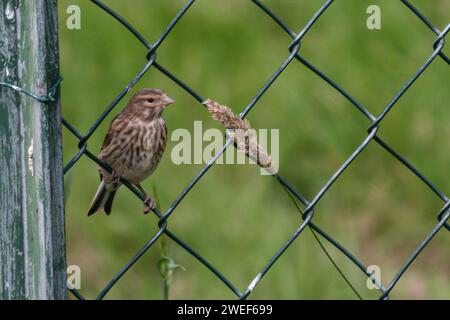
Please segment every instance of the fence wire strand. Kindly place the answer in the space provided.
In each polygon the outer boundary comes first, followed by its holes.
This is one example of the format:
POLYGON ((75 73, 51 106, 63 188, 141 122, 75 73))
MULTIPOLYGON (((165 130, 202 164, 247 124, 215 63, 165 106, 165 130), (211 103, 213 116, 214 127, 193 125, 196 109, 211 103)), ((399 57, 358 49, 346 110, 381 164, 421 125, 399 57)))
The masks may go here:
MULTIPOLYGON (((450 215, 450 199, 440 190, 422 173, 378 136, 380 125, 401 98, 438 56, 449 64, 449 59, 443 51, 446 36, 450 28, 450 24, 442 31, 435 27, 429 19, 407 0, 399 0, 437 36, 435 42, 429 45, 433 52, 389 102, 379 116, 373 115, 349 93, 324 73, 307 61, 300 53, 303 38, 320 18, 331 8, 334 0, 325 0, 299 34, 294 32, 280 17, 259 0, 249 0, 293 39, 286 47, 289 54, 241 113, 241 118, 245 118, 277 79, 294 60, 298 61, 328 84, 343 96, 371 122, 367 136, 356 149, 323 186, 313 199, 309 201, 285 179, 278 174, 273 176, 294 201, 298 201, 305 207, 301 216, 302 221, 296 230, 260 271, 243 291, 239 290, 229 279, 189 245, 172 233, 168 227, 169 217, 175 212, 177 207, 232 143, 228 139, 223 147, 200 171, 187 185, 164 213, 155 208, 153 212, 158 219, 158 230, 142 248, 123 266, 98 295, 96 299, 103 299, 121 278, 152 246, 164 234, 194 257, 219 279, 240 299, 246 299, 276 262, 303 231, 308 226, 327 255, 325 248, 319 240, 319 236, 340 252, 359 268, 366 277, 370 278, 372 275, 362 261, 312 221, 315 213, 314 209, 334 183, 373 140, 401 163, 437 195, 444 205, 437 215, 437 224, 409 256, 389 284, 385 287, 380 283, 376 283, 380 291, 379 299, 388 299, 390 293, 414 261, 437 233, 444 228, 450 231, 450 227, 447 221, 450 215)), ((154 44, 150 44, 142 34, 129 22, 100 0, 90 0, 99 8, 125 27, 146 49, 147 62, 137 74, 104 110, 84 135, 63 118, 63 124, 78 141, 79 150, 63 168, 66 175, 84 155, 110 172, 111 168, 90 152, 87 146, 88 141, 109 114, 127 94, 152 67, 166 76, 186 91, 201 104, 204 100, 200 94, 157 62, 157 50, 188 11, 192 8, 195 0, 187 1, 154 44)), ((127 181, 122 179, 123 184, 133 192, 143 202, 145 196, 127 181)), ((77 299, 85 300, 83 296, 77 289, 69 289, 77 299)), ((346 280, 346 277, 335 264, 336 268, 346 280)))

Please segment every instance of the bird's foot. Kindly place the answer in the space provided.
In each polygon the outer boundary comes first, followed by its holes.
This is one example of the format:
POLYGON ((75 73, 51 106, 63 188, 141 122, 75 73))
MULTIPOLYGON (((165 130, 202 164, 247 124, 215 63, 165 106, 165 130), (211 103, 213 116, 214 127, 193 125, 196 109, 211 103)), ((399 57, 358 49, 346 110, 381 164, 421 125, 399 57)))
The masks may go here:
POLYGON ((112 183, 116 184, 119 183, 121 178, 119 174, 114 170, 113 170, 111 175, 111 179, 112 183))
POLYGON ((147 214, 152 210, 156 208, 156 206, 155 202, 151 198, 147 196, 147 197, 144 201, 144 214, 147 214))

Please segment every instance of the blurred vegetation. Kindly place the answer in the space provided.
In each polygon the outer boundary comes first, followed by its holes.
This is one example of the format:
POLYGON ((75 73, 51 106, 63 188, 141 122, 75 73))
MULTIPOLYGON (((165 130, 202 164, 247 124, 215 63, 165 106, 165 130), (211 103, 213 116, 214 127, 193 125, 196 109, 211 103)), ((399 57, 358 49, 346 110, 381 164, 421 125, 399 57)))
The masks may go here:
MULTIPOLYGON (((273 178, 259 175, 259 168, 252 165, 215 165, 187 196, 169 220, 169 228, 215 266, 242 291, 301 223, 298 212, 284 191, 273 178)), ((426 186, 394 158, 373 141, 334 185, 317 206, 314 221, 368 265, 380 265, 383 281, 386 286, 408 257, 436 224, 436 215, 443 204, 426 186)), ((376 116, 431 54, 436 36, 398 0, 347 0, 335 2, 305 36, 301 50, 301 55, 341 85, 376 116), (373 31, 366 29, 366 9, 372 3, 382 8, 382 29, 373 31)), ((158 62, 202 95, 228 105, 238 112, 242 110, 287 56, 290 39, 271 19, 249 1, 237 0, 196 2, 158 50, 158 62)), ((295 59, 248 116, 254 128, 280 128, 280 173, 311 201, 321 187, 364 139, 369 122, 352 104, 295 59)), ((82 132, 86 132, 103 110, 145 64, 146 50, 128 31, 89 1, 61 0, 59 4, 61 61, 64 80, 62 88, 63 116, 82 132), (65 27, 66 7, 71 4, 80 5, 83 29, 70 31, 65 27)), ((112 216, 97 215, 88 219, 86 212, 98 185, 97 166, 84 156, 72 170, 70 191, 66 210, 68 263, 79 265, 82 271, 82 294, 92 299, 111 278, 157 231, 157 218, 142 215, 143 204, 124 187, 119 191, 112 216)), ((402 98, 382 124, 379 135, 425 174, 446 194, 450 194, 449 104, 450 99, 448 66, 439 57, 402 98)), ((262 280, 249 298, 259 299, 353 299, 357 298, 329 262, 309 231, 305 230, 262 280)), ((392 298, 450 298, 450 239, 448 231, 442 230, 414 263, 392 292, 392 298)), ((176 271, 171 282, 170 299, 231 299, 236 297, 225 285, 191 255, 174 243, 172 259, 186 269, 176 271)), ((127 19, 153 43, 186 2, 180 0, 104 1, 127 19)), ((132 91, 145 87, 163 88, 178 102, 164 113, 170 131, 179 128, 193 129, 193 121, 202 120, 204 128, 219 127, 200 104, 153 67, 132 91)), ((124 277, 106 297, 112 299, 162 299, 163 281, 158 268, 161 252, 157 243, 124 277)), ((200 169, 201 165, 174 165, 169 157, 175 143, 171 141, 158 171, 143 184, 148 191, 157 188, 163 213, 200 169)), ((294 30, 301 30, 319 7, 321 1, 297 0, 265 0, 266 4, 294 30)), ((366 288, 366 278, 357 268, 325 241, 327 249, 364 298, 375 298, 377 293, 366 288)), ((449 21, 450 2, 445 0, 413 0, 414 4, 442 30, 449 21)), ((89 150, 98 152, 111 119, 125 106, 128 95, 118 106, 89 141, 89 150)), ((65 163, 78 151, 76 139, 64 130, 65 163)))

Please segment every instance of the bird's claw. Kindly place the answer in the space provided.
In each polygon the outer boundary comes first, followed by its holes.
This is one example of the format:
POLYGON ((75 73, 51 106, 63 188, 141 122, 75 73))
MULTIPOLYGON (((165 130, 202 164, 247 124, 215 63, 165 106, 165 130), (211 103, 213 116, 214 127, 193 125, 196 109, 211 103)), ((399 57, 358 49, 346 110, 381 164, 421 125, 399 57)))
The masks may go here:
POLYGON ((149 197, 147 197, 144 201, 144 214, 148 214, 150 211, 156 208, 156 205, 154 201, 149 197))
POLYGON ((111 176, 112 183, 116 184, 119 183, 121 178, 119 174, 114 170, 113 169, 111 176))

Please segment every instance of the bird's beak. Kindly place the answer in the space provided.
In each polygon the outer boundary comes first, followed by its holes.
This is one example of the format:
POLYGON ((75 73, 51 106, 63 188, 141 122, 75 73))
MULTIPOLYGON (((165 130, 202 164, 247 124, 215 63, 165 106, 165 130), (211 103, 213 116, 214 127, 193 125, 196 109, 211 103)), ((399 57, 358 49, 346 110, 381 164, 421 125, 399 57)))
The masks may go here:
POLYGON ((171 98, 168 96, 167 95, 164 99, 164 103, 167 107, 168 106, 176 102, 176 101, 171 98))

